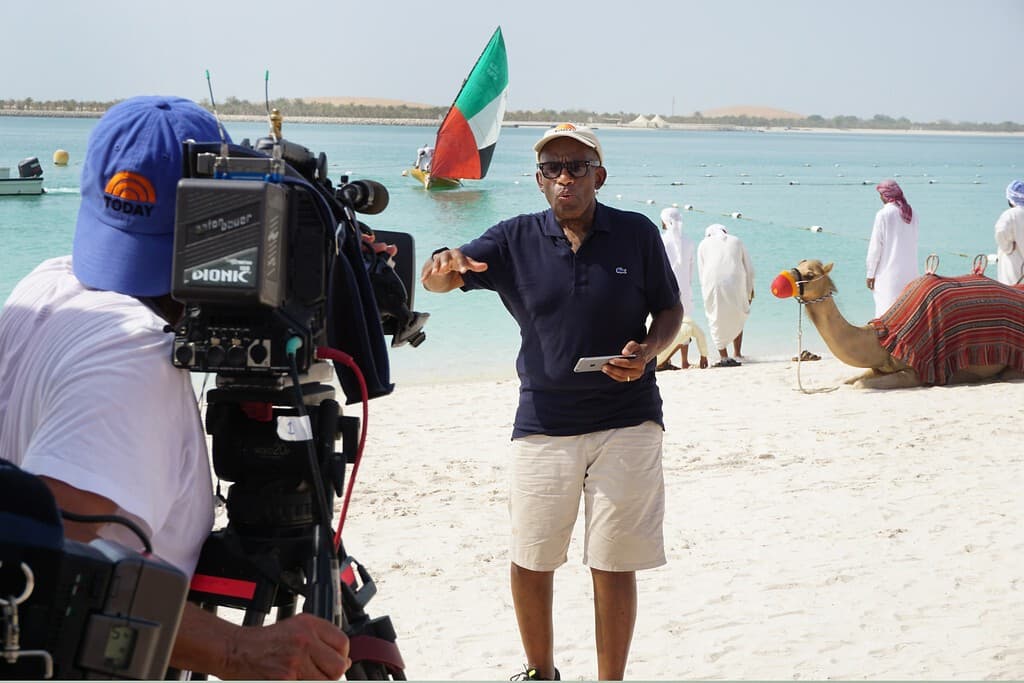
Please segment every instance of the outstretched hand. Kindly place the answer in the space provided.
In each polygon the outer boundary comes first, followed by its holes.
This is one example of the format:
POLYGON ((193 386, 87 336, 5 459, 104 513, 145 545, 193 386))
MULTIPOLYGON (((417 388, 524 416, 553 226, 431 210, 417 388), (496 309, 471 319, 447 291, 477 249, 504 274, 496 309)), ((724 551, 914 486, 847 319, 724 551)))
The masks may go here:
POLYGON ((446 292, 461 286, 463 282, 461 275, 469 271, 476 272, 486 271, 488 267, 486 263, 477 261, 465 255, 458 249, 448 249, 433 254, 422 268, 420 278, 423 285, 428 291, 439 292, 446 292))

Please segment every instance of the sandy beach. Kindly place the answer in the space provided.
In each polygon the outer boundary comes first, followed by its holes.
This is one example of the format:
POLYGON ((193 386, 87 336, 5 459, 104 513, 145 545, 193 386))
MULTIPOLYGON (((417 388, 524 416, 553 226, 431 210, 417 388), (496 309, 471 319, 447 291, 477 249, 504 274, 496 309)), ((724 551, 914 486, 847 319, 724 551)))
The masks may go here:
MULTIPOLYGON (((1020 488, 1024 449, 1020 444, 1024 381, 879 392, 847 387, 810 394, 798 390, 797 363, 746 361, 742 367, 658 373, 666 414, 665 454, 667 566, 639 574, 640 611, 627 678, 654 680, 703 679, 1024 679, 1024 537, 1020 488)), ((379 591, 367 611, 392 616, 410 680, 506 680, 524 665, 508 589, 506 485, 504 468, 517 389, 515 380, 398 388, 392 396, 371 401, 369 437, 345 533, 349 551, 375 574, 379 591)), ((557 572, 555 587, 556 664, 566 680, 596 677, 589 571, 581 563, 580 538, 574 538, 567 564, 557 572)), ((828 358, 800 364, 800 380, 805 390, 831 389, 859 371, 828 358)))

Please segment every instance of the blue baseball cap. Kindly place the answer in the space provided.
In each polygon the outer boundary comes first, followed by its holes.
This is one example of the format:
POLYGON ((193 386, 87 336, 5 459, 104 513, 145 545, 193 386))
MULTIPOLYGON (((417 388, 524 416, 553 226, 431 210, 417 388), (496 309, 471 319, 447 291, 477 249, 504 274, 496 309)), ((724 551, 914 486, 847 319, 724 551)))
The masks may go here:
POLYGON ((187 140, 210 142, 221 140, 218 122, 212 114, 190 100, 175 97, 143 96, 125 100, 110 108, 99 121, 90 135, 81 174, 81 199, 72 251, 72 264, 75 275, 85 286, 136 296, 160 296, 170 292, 177 183, 182 177, 182 143, 187 140))

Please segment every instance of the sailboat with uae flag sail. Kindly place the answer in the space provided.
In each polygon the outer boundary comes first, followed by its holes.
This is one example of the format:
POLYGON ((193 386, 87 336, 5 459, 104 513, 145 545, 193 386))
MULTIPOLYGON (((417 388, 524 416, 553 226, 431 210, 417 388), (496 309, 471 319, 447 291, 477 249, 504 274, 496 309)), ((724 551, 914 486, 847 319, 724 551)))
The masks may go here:
POLYGON ((437 131, 432 157, 417 159, 417 165, 406 172, 429 189, 450 189, 459 187, 464 179, 481 179, 486 175, 499 136, 507 102, 508 80, 507 54, 500 25, 495 31, 466 79, 437 131))

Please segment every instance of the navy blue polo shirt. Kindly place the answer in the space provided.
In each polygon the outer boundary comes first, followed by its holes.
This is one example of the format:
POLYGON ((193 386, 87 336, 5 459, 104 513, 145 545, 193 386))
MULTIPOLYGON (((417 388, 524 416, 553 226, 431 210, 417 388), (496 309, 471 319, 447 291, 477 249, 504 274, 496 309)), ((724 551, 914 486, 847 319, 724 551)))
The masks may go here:
POLYGON ((495 291, 520 327, 521 347, 515 364, 522 385, 512 438, 541 433, 555 436, 574 435, 636 425, 651 419, 663 425, 661 397, 656 384, 653 359, 640 379, 618 383, 601 372, 573 373, 579 357, 618 354, 629 340, 644 341, 648 316, 679 304, 679 291, 656 226, 642 214, 615 209, 598 203, 591 232, 575 254, 551 210, 521 215, 495 225, 478 238, 460 248, 465 254, 488 265, 486 272, 463 274, 464 290, 486 289, 495 291))

